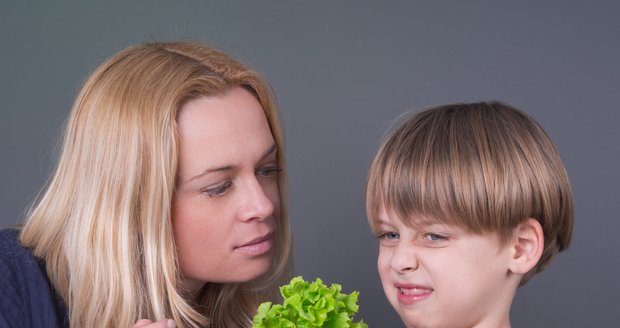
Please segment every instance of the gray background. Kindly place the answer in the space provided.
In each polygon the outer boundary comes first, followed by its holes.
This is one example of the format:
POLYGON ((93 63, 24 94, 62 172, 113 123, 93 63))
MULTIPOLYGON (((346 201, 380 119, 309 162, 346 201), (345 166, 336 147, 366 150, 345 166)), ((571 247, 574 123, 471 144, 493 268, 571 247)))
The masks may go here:
POLYGON ((620 1, 457 1, 449 2, 379 1, 131 1, 99 3, 4 1, 0 5, 0 168, 0 228, 20 223, 25 209, 47 178, 55 158, 55 143, 81 82, 103 60, 131 43, 185 39, 208 41, 261 71, 271 82, 278 95, 287 135, 291 219, 295 237, 296 272, 308 278, 322 277, 325 282, 342 282, 346 291, 360 290, 361 316, 373 327, 402 327, 400 320, 385 300, 375 268, 377 245, 366 224, 363 201, 364 180, 369 163, 387 124, 404 111, 457 101, 501 99, 534 115, 556 142, 572 181, 577 212, 573 243, 548 269, 518 291, 511 315, 514 327, 618 327, 620 307, 620 228, 618 195, 620 151, 619 115, 620 1))

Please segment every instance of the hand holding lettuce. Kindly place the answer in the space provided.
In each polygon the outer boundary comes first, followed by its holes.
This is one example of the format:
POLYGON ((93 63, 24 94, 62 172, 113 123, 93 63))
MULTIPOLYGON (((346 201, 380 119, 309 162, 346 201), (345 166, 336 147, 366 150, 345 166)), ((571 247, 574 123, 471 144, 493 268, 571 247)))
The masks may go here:
POLYGON ((253 319, 253 328, 339 328, 369 328, 362 320, 356 323, 353 322, 353 317, 359 308, 357 301, 359 293, 355 291, 348 295, 341 293, 342 285, 334 284, 329 287, 325 286, 321 279, 317 278, 312 284, 307 282, 299 276, 292 279, 289 284, 280 287, 280 292, 284 299, 282 304, 273 304, 269 302, 262 303, 253 319))

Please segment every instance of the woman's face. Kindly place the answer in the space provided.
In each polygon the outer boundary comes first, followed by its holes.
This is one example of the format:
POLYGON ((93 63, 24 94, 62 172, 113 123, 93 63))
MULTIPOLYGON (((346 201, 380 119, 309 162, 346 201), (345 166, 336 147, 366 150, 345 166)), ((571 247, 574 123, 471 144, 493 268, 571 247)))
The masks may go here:
POLYGON ((179 155, 177 186, 173 201, 173 227, 178 259, 186 287, 191 291, 195 291, 207 282, 245 282, 263 275, 271 266, 280 206, 279 201, 278 176, 279 168, 276 161, 277 148, 261 105, 251 93, 239 87, 230 90, 222 95, 198 98, 185 104, 178 113, 179 155))

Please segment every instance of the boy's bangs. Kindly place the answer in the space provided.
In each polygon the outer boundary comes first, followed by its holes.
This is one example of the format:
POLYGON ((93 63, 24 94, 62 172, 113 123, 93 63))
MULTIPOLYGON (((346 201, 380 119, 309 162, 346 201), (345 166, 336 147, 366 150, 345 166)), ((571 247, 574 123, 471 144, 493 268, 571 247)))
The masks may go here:
POLYGON ((493 159, 490 153, 497 152, 489 144, 493 137, 482 126, 486 124, 483 117, 464 112, 458 106, 419 113, 413 117, 405 117, 403 123, 384 141, 372 165, 368 183, 367 197, 369 220, 374 228, 382 205, 408 225, 438 223, 457 226, 474 233, 485 231, 500 231, 503 224, 497 221, 505 213, 500 204, 504 201, 495 202, 493 195, 504 194, 498 178, 506 173, 499 174, 497 158, 493 159))
POLYGON ((398 218, 407 225, 414 228, 423 225, 436 223, 459 226, 471 231, 480 231, 480 228, 475 220, 466 220, 473 217, 470 208, 466 207, 468 195, 455 185, 455 178, 450 174, 450 169, 441 165, 431 165, 422 158, 408 156, 401 150, 389 150, 388 153, 398 155, 385 158, 374 167, 368 185, 368 208, 369 220, 373 229, 377 228, 379 216, 382 210, 386 210, 389 216, 398 218))
POLYGON ((457 225, 474 232, 481 231, 476 220, 468 219, 476 217, 469 205, 476 190, 469 189, 473 181, 460 181, 475 175, 459 174, 468 169, 464 164, 468 159, 455 163, 454 144, 445 139, 451 137, 435 133, 428 133, 427 129, 435 129, 440 128, 435 126, 425 126, 423 118, 419 118, 412 127, 405 123, 384 143, 371 167, 367 187, 367 209, 370 223, 374 230, 377 226, 378 216, 383 207, 409 226, 434 223, 457 225))

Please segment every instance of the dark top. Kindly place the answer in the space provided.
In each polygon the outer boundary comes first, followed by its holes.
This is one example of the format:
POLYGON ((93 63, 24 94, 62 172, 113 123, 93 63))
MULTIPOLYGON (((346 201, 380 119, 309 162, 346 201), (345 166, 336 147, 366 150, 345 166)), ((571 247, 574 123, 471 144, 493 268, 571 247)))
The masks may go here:
POLYGON ((19 231, 12 229, 0 230, 0 327, 23 328, 31 327, 35 328, 42 327, 69 327, 66 308, 62 300, 51 285, 47 277, 44 261, 34 257, 30 250, 21 245, 18 239, 19 231))

